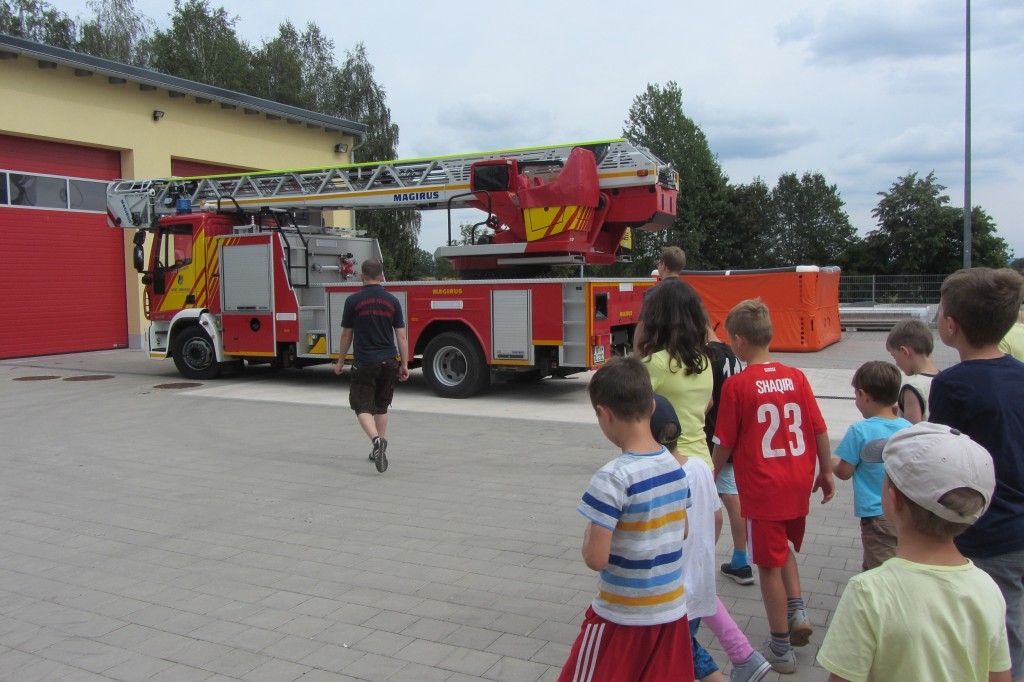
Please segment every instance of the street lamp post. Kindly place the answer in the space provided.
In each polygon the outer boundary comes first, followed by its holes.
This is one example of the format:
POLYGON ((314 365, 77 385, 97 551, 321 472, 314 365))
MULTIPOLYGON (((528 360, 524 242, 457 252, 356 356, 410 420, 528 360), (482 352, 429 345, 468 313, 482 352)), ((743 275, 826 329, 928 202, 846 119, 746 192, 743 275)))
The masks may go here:
POLYGON ((964 235, 963 264, 964 268, 970 268, 972 264, 971 189, 971 59, 970 0, 966 0, 966 35, 965 82, 965 166, 964 189, 964 235))

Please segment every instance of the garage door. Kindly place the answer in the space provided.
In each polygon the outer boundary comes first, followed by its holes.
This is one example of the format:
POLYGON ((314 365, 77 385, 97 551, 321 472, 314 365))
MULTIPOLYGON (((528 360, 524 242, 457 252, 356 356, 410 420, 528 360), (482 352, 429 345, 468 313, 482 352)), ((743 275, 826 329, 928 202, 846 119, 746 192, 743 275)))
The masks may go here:
POLYGON ((127 347, 124 231, 106 227, 105 182, 120 176, 120 156, 118 152, 52 142, 0 135, 0 288, 3 303, 0 307, 0 358, 6 358, 127 347))

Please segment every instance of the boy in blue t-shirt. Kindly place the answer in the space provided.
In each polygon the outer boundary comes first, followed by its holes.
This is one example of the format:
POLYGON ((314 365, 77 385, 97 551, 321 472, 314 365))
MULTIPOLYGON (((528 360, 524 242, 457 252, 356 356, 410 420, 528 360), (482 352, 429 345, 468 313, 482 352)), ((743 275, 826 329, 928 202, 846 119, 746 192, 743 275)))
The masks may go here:
POLYGON ((882 487, 884 467, 879 459, 870 457, 868 453, 874 451, 880 452, 888 438, 896 432, 912 425, 909 421, 896 415, 895 406, 899 396, 902 376, 896 365, 881 361, 869 361, 857 369, 852 380, 857 408, 865 419, 850 426, 836 450, 836 455, 833 459, 833 474, 844 481, 853 478, 855 516, 860 519, 863 552, 862 569, 867 570, 877 567, 896 553, 896 531, 883 515, 882 506, 882 487))
POLYGON ((1024 680, 1024 525, 1024 363, 1000 351, 999 344, 1015 322, 1024 296, 1024 276, 1012 269, 971 268, 960 270, 946 278, 941 287, 937 327, 940 340, 958 352, 961 362, 939 373, 933 380, 929 397, 930 421, 955 428, 971 437, 989 452, 994 463, 996 487, 989 511, 955 541, 959 551, 992 577, 998 585, 1006 601, 1006 624, 1012 662, 1012 680, 1024 680))

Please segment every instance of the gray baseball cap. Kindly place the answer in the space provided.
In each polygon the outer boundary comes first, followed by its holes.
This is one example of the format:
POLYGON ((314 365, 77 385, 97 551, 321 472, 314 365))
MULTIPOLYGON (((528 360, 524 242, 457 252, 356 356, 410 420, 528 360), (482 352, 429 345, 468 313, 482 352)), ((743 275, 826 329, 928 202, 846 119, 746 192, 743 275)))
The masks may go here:
POLYGON ((987 450, 959 431, 947 426, 925 421, 891 435, 883 448, 882 455, 887 475, 898 490, 910 500, 943 519, 956 523, 972 523, 982 516, 989 506, 996 485, 993 461, 987 450), (947 493, 958 488, 970 488, 981 494, 985 501, 983 508, 974 513, 963 515, 941 504, 939 500, 947 493))

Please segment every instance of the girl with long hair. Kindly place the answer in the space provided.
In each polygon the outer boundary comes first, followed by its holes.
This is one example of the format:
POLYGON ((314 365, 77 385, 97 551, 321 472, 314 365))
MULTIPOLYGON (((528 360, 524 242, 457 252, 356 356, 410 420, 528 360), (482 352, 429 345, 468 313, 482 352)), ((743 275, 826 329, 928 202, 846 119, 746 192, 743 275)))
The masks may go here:
POLYGON ((677 278, 668 278, 650 290, 644 301, 640 321, 645 332, 637 350, 649 373, 655 392, 665 397, 672 403, 682 427, 682 435, 678 441, 678 451, 688 457, 696 457, 711 465, 704 433, 704 417, 711 401, 713 382, 711 367, 711 353, 706 342, 709 319, 699 295, 690 285, 677 278))

